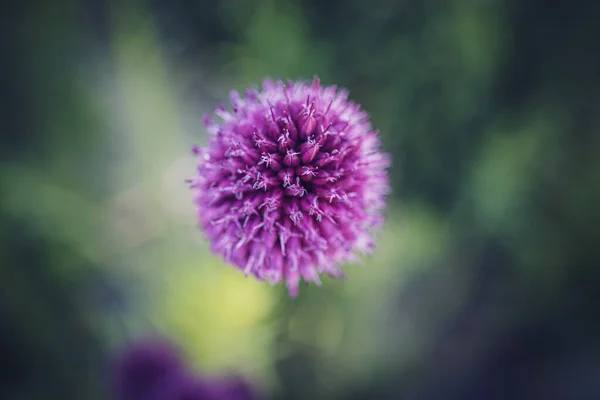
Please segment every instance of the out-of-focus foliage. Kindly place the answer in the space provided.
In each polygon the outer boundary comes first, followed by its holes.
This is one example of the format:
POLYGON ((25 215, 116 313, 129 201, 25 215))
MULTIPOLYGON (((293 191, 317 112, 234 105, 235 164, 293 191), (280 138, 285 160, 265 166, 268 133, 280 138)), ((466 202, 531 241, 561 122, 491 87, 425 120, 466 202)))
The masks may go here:
POLYGON ((104 399, 106 371, 114 349, 131 338, 156 333, 167 335, 183 348, 191 364, 206 373, 240 372, 257 383, 274 399, 496 399, 597 398, 600 394, 600 326, 594 312, 599 300, 600 152, 600 52, 596 51, 600 28, 600 3, 591 1, 517 0, 401 1, 365 0, 299 1, 65 1, 57 3, 34 1, 12 2, 0 16, 1 74, 0 213, 0 399, 104 399), (347 266, 347 281, 324 280, 322 287, 302 286, 298 300, 289 300, 284 289, 246 279, 212 255, 196 225, 191 196, 183 180, 195 169, 189 146, 207 140, 200 119, 234 89, 242 89, 269 77, 310 79, 316 73, 324 83, 345 86, 370 115, 393 159, 393 189, 386 226, 379 236, 377 252, 360 266, 347 266))

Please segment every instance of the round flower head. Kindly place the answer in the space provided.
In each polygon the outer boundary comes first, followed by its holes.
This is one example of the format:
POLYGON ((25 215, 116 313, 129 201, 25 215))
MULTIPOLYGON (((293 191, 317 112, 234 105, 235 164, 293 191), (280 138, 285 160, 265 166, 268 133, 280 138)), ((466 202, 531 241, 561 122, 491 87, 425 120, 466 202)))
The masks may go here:
POLYGON ((242 98, 237 92, 230 93, 231 112, 220 106, 214 113, 221 119, 218 123, 206 116, 204 122, 210 134, 208 147, 192 149, 198 160, 197 176, 188 180, 194 191, 200 225, 211 243, 211 250, 244 272, 272 283, 286 281, 290 296, 296 296, 300 280, 320 283, 319 274, 342 277, 339 267, 342 263, 357 261, 356 253, 370 253, 373 248, 371 230, 383 223, 384 197, 389 190, 386 170, 389 165, 389 157, 381 152, 378 136, 369 123, 367 114, 347 98, 348 93, 333 86, 322 88, 316 76, 312 83, 300 82, 265 81, 262 89, 247 90, 242 98))

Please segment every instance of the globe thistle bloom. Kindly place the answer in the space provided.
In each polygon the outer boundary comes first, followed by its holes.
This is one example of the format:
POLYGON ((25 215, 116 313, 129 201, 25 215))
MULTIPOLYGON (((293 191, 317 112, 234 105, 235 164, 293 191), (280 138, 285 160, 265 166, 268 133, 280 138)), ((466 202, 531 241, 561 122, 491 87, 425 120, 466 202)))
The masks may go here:
POLYGON ((188 181, 193 189, 199 222, 210 243, 211 250, 248 275, 274 283, 286 281, 290 296, 297 296, 299 281, 320 283, 320 274, 341 278, 340 264, 357 261, 356 253, 368 254, 374 249, 372 230, 383 223, 384 198, 389 189, 386 171, 390 163, 389 157, 381 152, 377 131, 373 130, 366 113, 360 110, 360 106, 348 100, 348 93, 333 86, 321 87, 316 76, 312 83, 300 82, 264 81, 262 89, 247 90, 242 97, 236 91, 230 94, 231 111, 220 106, 214 111, 220 122, 205 116, 204 123, 210 135, 207 148, 193 148, 198 161, 196 176, 188 181))

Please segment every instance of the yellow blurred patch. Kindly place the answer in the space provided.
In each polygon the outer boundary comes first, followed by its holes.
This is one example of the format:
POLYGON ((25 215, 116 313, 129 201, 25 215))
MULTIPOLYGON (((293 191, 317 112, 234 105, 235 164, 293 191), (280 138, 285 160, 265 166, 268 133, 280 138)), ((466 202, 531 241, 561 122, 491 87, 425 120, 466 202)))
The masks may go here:
POLYGON ((275 291, 267 284, 243 277, 243 273, 214 261, 171 269, 165 274, 162 286, 156 298, 156 310, 153 314, 156 318, 155 323, 183 347, 191 363, 201 366, 205 370, 219 371, 243 369, 253 371, 261 369, 270 362, 271 356, 272 328, 264 321, 273 308, 275 291))

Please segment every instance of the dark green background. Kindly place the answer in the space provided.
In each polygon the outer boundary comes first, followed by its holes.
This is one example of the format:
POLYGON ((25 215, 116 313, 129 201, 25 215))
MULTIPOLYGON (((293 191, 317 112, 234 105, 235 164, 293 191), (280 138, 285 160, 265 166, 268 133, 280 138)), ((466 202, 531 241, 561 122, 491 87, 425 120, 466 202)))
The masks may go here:
MULTIPOLYGON (((75 1, 47 2, 30 0, 5 4, 0 15, 1 205, 0 230, 0 399, 106 399, 106 367, 115 337, 134 336, 121 330, 117 316, 127 312, 139 289, 127 274, 111 274, 122 262, 102 228, 105 221, 92 211, 136 178, 122 177, 117 160, 131 158, 136 145, 119 144, 120 128, 105 118, 128 109, 113 87, 128 56, 151 42, 133 41, 117 51, 121 38, 151 29, 170 89, 191 112, 175 113, 173 119, 196 142, 203 141, 199 114, 225 98, 229 87, 242 88, 268 77, 309 78, 318 73, 324 84, 344 85, 371 115, 373 124, 381 131, 385 149, 393 154, 391 212, 409 217, 417 210, 432 225, 431 236, 443 227, 446 246, 428 259, 412 258, 410 271, 388 279, 381 300, 381 324, 371 328, 389 338, 359 382, 339 376, 336 385, 328 384, 329 359, 294 343, 285 329, 276 329, 275 345, 287 349, 271 360, 279 384, 265 391, 277 399, 600 399, 600 245, 600 50, 600 3, 594 1, 518 0, 396 1, 376 0, 286 1, 202 0, 142 1, 75 1), (407 327, 427 334, 416 355, 404 359, 402 353, 415 351, 394 340, 396 332, 407 327)), ((343 302, 333 291, 307 289, 298 301, 288 301, 281 290, 271 321, 284 328, 299 308, 318 318, 324 303, 343 302)), ((140 137, 146 158, 161 150, 152 137, 140 137)), ((416 235, 426 254, 430 233, 416 235)), ((147 162, 140 169, 151 174, 154 163, 147 162)), ((163 141, 168 144, 171 132, 165 131, 163 141)), ((412 237, 409 230, 396 240, 412 237)), ((133 68, 145 68, 143 59, 133 68)))

